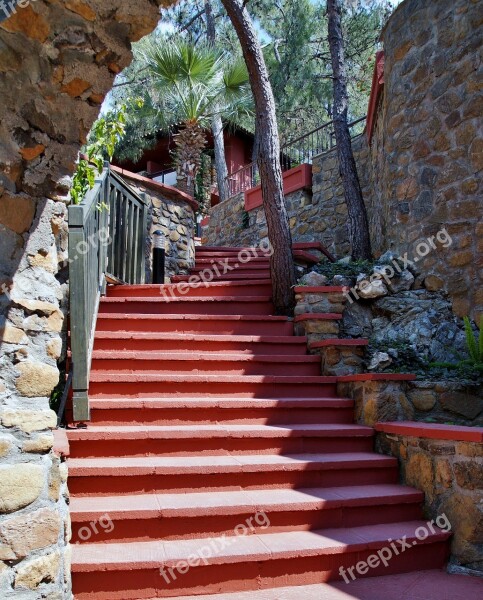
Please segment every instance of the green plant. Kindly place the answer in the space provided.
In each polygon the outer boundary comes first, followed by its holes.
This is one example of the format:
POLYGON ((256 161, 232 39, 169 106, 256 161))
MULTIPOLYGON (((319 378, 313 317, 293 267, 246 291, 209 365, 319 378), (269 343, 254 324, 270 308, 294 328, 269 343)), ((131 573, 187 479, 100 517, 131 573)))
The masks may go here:
POLYGON ((331 279, 336 275, 341 275, 347 277, 356 277, 361 273, 370 273, 377 262, 366 260, 356 260, 358 261, 340 262, 333 263, 326 261, 318 263, 314 268, 315 271, 326 276, 331 279))
POLYGON ((476 337, 472 329, 471 322, 468 316, 463 318, 468 352, 470 357, 469 361, 471 364, 483 366, 483 316, 480 317, 478 340, 476 337))
POLYGON ((242 213, 242 229, 248 229, 250 225, 250 216, 248 212, 249 211, 244 210, 242 213))
MULTIPOLYGON (((105 159, 111 160, 117 144, 124 135, 128 103, 123 103, 115 109, 108 112, 94 123, 83 151, 79 159, 77 168, 73 178, 70 194, 74 204, 79 204, 83 199, 88 191, 94 187, 96 176, 102 174, 105 159)), ((136 105, 140 106, 141 100, 135 100, 136 105)), ((98 208, 105 208, 103 205, 98 208)))

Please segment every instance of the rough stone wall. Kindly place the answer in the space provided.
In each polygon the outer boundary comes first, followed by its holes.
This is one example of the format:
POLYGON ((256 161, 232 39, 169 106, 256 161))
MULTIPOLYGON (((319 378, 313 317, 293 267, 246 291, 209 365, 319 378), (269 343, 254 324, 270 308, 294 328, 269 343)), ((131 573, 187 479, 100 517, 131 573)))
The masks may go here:
MULTIPOLYGON (((285 195, 286 205, 292 235, 295 242, 320 241, 337 257, 347 256, 350 249, 347 226, 347 210, 344 199, 336 152, 332 150, 315 158, 313 162, 313 191, 302 190, 285 195)), ((256 245, 268 239, 266 222, 263 206, 245 213, 243 193, 232 198, 210 209, 210 222, 203 233, 210 245, 256 245)), ((366 164, 368 159, 369 151, 364 137, 359 136, 353 140, 354 152, 361 176, 361 184, 365 197, 370 197, 368 170, 366 164)))
POLYGON ((483 555, 481 550, 483 541, 483 447, 481 443, 430 439, 382 433, 378 433, 376 443, 377 451, 399 458, 402 481, 425 492, 425 516, 431 520, 445 514, 451 526, 452 533, 451 546, 451 562, 479 571, 483 572, 483 555))
POLYGON ((16 14, 0 23, 0 426, 0 597, 30 599, 71 597, 68 542, 70 536, 65 497, 66 466, 52 452, 52 431, 56 423, 55 415, 49 408, 49 396, 59 380, 57 361, 65 351, 66 271, 63 265, 66 248, 65 215, 69 183, 77 153, 115 76, 131 60, 130 43, 153 30, 159 20, 159 0, 120 1, 108 0, 38 0, 16 10, 16 14))
POLYGON ((194 265, 195 251, 194 239, 196 230, 195 209, 194 211, 195 202, 188 202, 166 197, 161 190, 157 192, 152 185, 148 187, 137 181, 133 181, 124 174, 122 176, 138 194, 143 193, 149 198, 149 208, 146 254, 146 283, 151 282, 152 274, 152 247, 154 240, 153 232, 158 230, 162 231, 165 237, 165 248, 166 254, 165 273, 168 278, 178 274, 187 274, 190 268, 194 265))
POLYGON ((483 151, 483 138, 480 119, 483 112, 482 72, 480 53, 483 29, 480 0, 440 0, 436 2, 421 0, 405 0, 390 19, 383 34, 385 54, 385 85, 371 148, 374 200, 380 208, 379 222, 383 225, 373 237, 376 250, 393 249, 400 253, 411 250, 419 239, 433 235, 445 226, 454 240, 450 249, 431 253, 421 261, 421 269, 440 278, 440 285, 449 292, 455 313, 460 316, 472 313, 476 319, 483 310, 482 273, 483 233, 481 214, 483 151))

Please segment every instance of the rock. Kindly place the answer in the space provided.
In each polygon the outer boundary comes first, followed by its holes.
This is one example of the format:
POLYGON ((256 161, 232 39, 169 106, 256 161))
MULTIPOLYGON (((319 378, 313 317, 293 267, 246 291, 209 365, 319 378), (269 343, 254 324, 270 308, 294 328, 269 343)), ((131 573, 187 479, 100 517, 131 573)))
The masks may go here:
POLYGON ((62 340, 59 336, 55 338, 50 340, 47 344, 47 354, 56 361, 61 355, 62 349, 62 340))
POLYGON ((95 21, 96 15, 95 11, 90 8, 86 3, 79 0, 66 0, 65 5, 67 9, 77 14, 78 14, 84 18, 89 21, 95 21))
POLYGON ((16 464, 18 465, 0 466, 0 513, 10 513, 25 507, 34 502, 40 494, 44 486, 44 471, 42 467, 38 465, 28 464, 16 464))
POLYGON ((41 144, 34 145, 36 146, 21 149, 20 152, 24 160, 29 161, 33 160, 42 154, 45 150, 45 145, 41 144))
POLYGON ((410 290, 415 280, 415 278, 412 273, 408 270, 404 270, 399 274, 397 274, 393 277, 389 279, 387 283, 389 290, 393 293, 410 290))
POLYGON ((315 287, 322 286, 326 286, 328 279, 325 275, 312 271, 306 275, 302 278, 301 285, 311 286, 315 287))
POLYGON ((377 370, 381 371, 390 365, 393 361, 391 357, 387 353, 383 352, 375 352, 371 358, 370 363, 367 370, 377 370))
POLYGON ((477 544, 481 544, 481 533, 483 530, 483 506, 475 500, 473 496, 454 493, 447 498, 444 504, 441 505, 439 514, 445 514, 452 526, 452 542, 451 551, 453 558, 464 563, 468 563, 472 553, 475 561, 481 561, 481 551, 477 544))
POLYGON ((59 513, 46 507, 37 511, 30 513, 26 519, 24 515, 19 516, 15 516, 0 523, 0 544, 11 552, 8 560, 17 560, 25 557, 34 550, 44 548, 57 543, 59 537, 61 521, 59 513))
POLYGON ((387 251, 383 254, 377 259, 379 263, 385 264, 389 264, 398 259, 398 255, 391 251, 387 251))
POLYGON ((357 285, 357 292, 359 296, 363 299, 373 299, 388 295, 388 291, 384 283, 379 279, 374 279, 370 281, 366 279, 361 279, 357 285))
POLYGON ((25 332, 7 322, 3 322, 5 323, 0 327, 0 338, 2 342, 7 344, 24 345, 28 345, 28 338, 25 334, 25 332))
POLYGON ((56 428, 57 417, 54 411, 50 410, 27 410, 5 409, 0 412, 0 421, 4 427, 11 428, 16 427, 22 431, 29 434, 38 431, 56 428))
POLYGON ((423 491, 429 501, 432 501, 433 495, 434 478, 433 465, 430 457, 420 451, 411 455, 407 461, 405 467, 405 479, 407 484, 415 487, 423 491))
POLYGON ((440 403, 443 408, 471 420, 476 418, 483 410, 483 398, 461 392, 451 391, 440 394, 440 403))
POLYGON ((425 288, 429 291, 438 291, 442 289, 444 285, 444 281, 439 277, 435 275, 427 275, 424 280, 424 284, 425 288))
POLYGON ((4 193, 0 200, 0 223, 4 225, 16 233, 21 234, 29 230, 35 214, 35 202, 30 198, 22 196, 15 196, 4 193))
POLYGON ((20 299, 16 299, 14 303, 25 309, 29 312, 34 313, 39 313, 49 316, 59 311, 58 306, 49 302, 35 300, 22 298, 20 299))
POLYGON ((46 41, 50 33, 50 29, 49 24, 42 15, 35 12, 31 6, 25 4, 21 11, 17 12, 4 22, 2 24, 2 28, 10 32, 15 33, 17 32, 22 33, 28 38, 38 41, 42 43, 46 41))
POLYGON ((26 561, 19 566, 17 570, 17 574, 15 578, 15 588, 21 587, 33 590, 37 588, 41 582, 50 583, 55 581, 58 577, 60 566, 60 553, 57 551, 50 554, 32 560, 26 561))
POLYGON ((432 390, 424 390, 417 389, 409 391, 408 395, 410 400, 416 409, 420 411, 429 411, 435 406, 436 402, 436 393, 432 390))
POLYGON ((353 302, 352 304, 349 303, 343 313, 342 326, 342 331, 345 337, 349 337, 356 338, 360 337, 367 338, 371 337, 372 333, 372 312, 369 307, 357 302, 353 302))
POLYGON ((475 461, 467 461, 463 462, 454 462, 453 467, 457 484, 462 488, 470 490, 483 490, 483 471, 480 464, 475 461))
POLYGON ((353 286, 355 282, 352 278, 341 275, 336 275, 333 277, 332 284, 335 286, 349 287, 349 288, 353 286))
POLYGON ((0 435, 0 458, 2 458, 7 455, 12 447, 14 442, 15 442, 15 438, 13 436, 9 435, 0 435))
POLYGON ((22 448, 22 452, 38 453, 42 453, 50 451, 54 444, 53 434, 44 434, 28 440, 23 443, 22 448))
POLYGON ((452 474, 451 467, 448 460, 444 459, 438 459, 435 463, 435 479, 437 484, 447 489, 451 487, 452 483, 452 474))
POLYGON ((336 264, 347 265, 351 262, 351 257, 349 256, 343 258, 338 260, 336 264))
POLYGON ((31 361, 27 361, 17 365, 16 368, 20 375, 16 381, 17 390, 24 396, 29 397, 49 397, 52 391, 58 383, 59 379, 59 372, 57 368, 49 365, 31 361))

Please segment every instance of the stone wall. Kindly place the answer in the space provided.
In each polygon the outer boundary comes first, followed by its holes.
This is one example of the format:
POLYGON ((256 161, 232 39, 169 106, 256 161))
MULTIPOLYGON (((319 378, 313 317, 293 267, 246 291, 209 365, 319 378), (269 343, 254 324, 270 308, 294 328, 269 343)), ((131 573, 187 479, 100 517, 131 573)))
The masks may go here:
POLYGON ((420 262, 421 270, 437 277, 438 285, 450 293, 455 313, 460 316, 472 313, 475 320, 483 310, 482 272, 483 230, 481 219, 483 140, 480 121, 483 110, 480 51, 483 26, 480 0, 440 0, 436 2, 421 0, 404 0, 390 19, 382 35, 385 53, 384 91, 379 107, 371 149, 370 175, 374 195, 372 201, 380 210, 372 226, 372 239, 376 251, 394 250, 399 253, 411 252, 419 240, 434 234, 445 226, 454 240, 451 248, 431 253, 420 262))
POLYGON ((159 5, 174 2, 155 0, 140 0, 134 4, 125 0, 37 0, 21 8, 17 6, 15 14, 0 23, 0 432, 0 597, 30 600, 71 598, 68 542, 70 534, 66 513, 65 466, 52 451, 52 430, 56 424, 55 414, 49 409, 49 398, 59 379, 58 361, 65 351, 65 320, 68 276, 64 264, 66 248, 65 216, 69 185, 77 154, 117 73, 130 63, 131 58, 130 43, 154 30, 159 18, 159 5))
POLYGON ((141 176, 116 169, 131 187, 139 194, 146 194, 149 200, 149 209, 146 254, 146 283, 152 282, 152 259, 153 231, 162 231, 165 237, 166 264, 165 273, 167 278, 180 274, 187 274, 189 269, 194 265, 195 251, 194 239, 196 231, 196 224, 195 215, 198 206, 196 201, 190 196, 170 186, 163 185, 141 176))
MULTIPOLYGON (((346 256, 350 250, 347 226, 347 213, 335 149, 314 158, 312 167, 313 177, 312 191, 301 190, 286 195, 286 206, 292 235, 295 242, 319 241, 339 258, 346 256)), ((210 221, 208 226, 204 227, 203 234, 209 245, 255 246, 268 239, 265 215, 262 206, 245 213, 244 195, 240 194, 210 209, 210 221)), ((370 197, 368 170, 366 166, 369 150, 363 136, 359 136, 353 140, 354 152, 361 176, 361 186, 366 197, 370 197)))
POLYGON ((451 543, 451 562, 483 573, 483 555, 482 551, 483 537, 483 446, 480 442, 456 441, 445 439, 430 439, 421 437, 381 432, 377 434, 376 446, 379 452, 397 457, 400 465, 402 482, 422 490, 425 495, 425 518, 434 519, 441 515, 445 515, 451 525, 452 534, 451 543))

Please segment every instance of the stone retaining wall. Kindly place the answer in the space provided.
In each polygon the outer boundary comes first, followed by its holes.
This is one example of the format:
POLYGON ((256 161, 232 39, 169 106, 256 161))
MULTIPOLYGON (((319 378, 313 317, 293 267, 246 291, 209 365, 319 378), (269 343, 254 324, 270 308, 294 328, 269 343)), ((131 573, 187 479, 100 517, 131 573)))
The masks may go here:
POLYGON ((0 598, 30 600, 71 598, 68 542, 70 535, 65 495, 66 468, 52 452, 52 430, 56 423, 55 415, 49 408, 49 398, 59 379, 58 361, 64 355, 67 302, 67 269, 65 263, 67 244, 65 219, 68 192, 77 154, 117 73, 129 64, 131 58, 130 43, 153 31, 159 19, 159 5, 173 4, 168 0, 140 0, 136 2, 105 0, 37 0, 17 7, 14 15, 0 23, 0 491, 0 598))
POLYGON ((404 0, 390 19, 382 35, 385 55, 384 90, 376 120, 369 165, 372 196, 370 202, 380 209, 371 224, 374 249, 381 252, 390 249, 402 254, 407 251, 411 255, 420 240, 436 234, 439 229, 446 227, 453 240, 451 248, 430 252, 419 264, 421 271, 434 277, 434 284, 450 293, 454 312, 459 316, 472 314, 476 320, 483 311, 483 295, 481 257, 483 250, 483 227, 481 221, 481 200, 483 192, 483 137, 481 129, 481 116, 483 112, 483 96, 480 53, 483 24, 481 17, 481 3, 477 0, 440 0, 436 2, 421 0, 404 0))
MULTIPOLYGON (((312 167, 313 177, 312 191, 302 190, 285 195, 286 205, 293 242, 319 241, 339 258, 347 255, 350 249, 347 226, 347 209, 345 204, 335 149, 314 158, 312 167)), ((242 193, 210 209, 210 222, 202 231, 208 245, 255 246, 268 239, 268 234, 264 210, 262 206, 246 212, 244 205, 244 194, 242 193)), ((370 197, 368 171, 365 165, 368 159, 369 151, 362 135, 352 140, 356 160, 360 166, 361 184, 366 197, 370 197)))
POLYGON ((441 515, 445 515, 451 524, 452 535, 451 542, 451 562, 483 573, 483 446, 482 442, 458 441, 447 439, 430 439, 424 436, 379 432, 376 439, 376 448, 380 453, 398 457, 402 482, 422 490, 425 495, 425 518, 434 519, 441 515))
POLYGON ((197 208, 197 203, 192 197, 170 186, 166 186, 127 171, 115 169, 138 194, 145 194, 149 200, 149 207, 146 253, 146 283, 152 282, 152 258, 153 232, 160 230, 165 237, 166 265, 165 273, 167 278, 180 274, 187 274, 189 269, 194 265, 195 253, 195 245, 194 241, 196 224, 195 215, 197 208))
POLYGON ((466 426, 483 426, 483 391, 482 386, 468 387, 453 381, 397 381, 385 380, 382 374, 382 381, 369 380, 338 384, 338 391, 339 395, 353 398, 355 402, 355 416, 358 423, 373 426, 378 422, 405 420, 414 420, 441 423, 450 423, 466 426))

